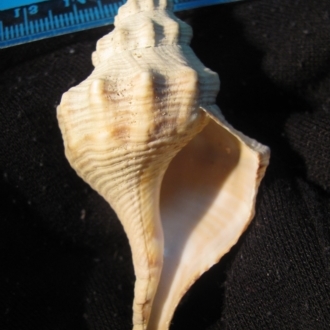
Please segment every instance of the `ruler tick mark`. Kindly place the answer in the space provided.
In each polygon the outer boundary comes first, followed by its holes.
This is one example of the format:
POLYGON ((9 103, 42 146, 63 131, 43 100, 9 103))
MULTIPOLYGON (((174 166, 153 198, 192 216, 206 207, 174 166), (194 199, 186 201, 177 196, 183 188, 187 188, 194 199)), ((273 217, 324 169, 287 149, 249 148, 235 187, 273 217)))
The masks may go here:
POLYGON ((64 27, 65 26, 63 16, 64 15, 60 14, 57 16, 59 17, 59 21, 60 27, 64 27))
POLYGON ((97 7, 94 7, 94 15, 98 21, 100 18, 100 16, 99 11, 97 7))
MULTIPOLYGON (((70 12, 69 15, 70 22, 73 26, 74 22, 74 17, 72 12, 70 12)), ((77 21, 78 23, 78 20, 77 21)))
POLYGON ((97 3, 101 17, 102 18, 104 18, 104 14, 101 2, 98 0, 97 3))
POLYGON ((30 34, 29 33, 28 19, 27 14, 27 10, 25 7, 23 10, 24 19, 24 23, 26 35, 30 34))
POLYGON ((57 17, 56 14, 53 18, 54 23, 55 27, 55 28, 59 28, 59 22, 57 17))
POLYGON ((115 16, 116 9, 117 8, 113 6, 115 5, 111 4, 108 6, 110 7, 110 11, 111 15, 115 16))
POLYGON ((44 31, 44 21, 41 19, 39 20, 40 24, 41 31, 44 31))
POLYGON ((79 12, 80 20, 84 23, 85 22, 85 18, 83 13, 80 9, 79 12))
POLYGON ((12 25, 10 28, 10 37, 13 38, 14 38, 14 29, 12 25))
POLYGON ((76 5, 74 3, 73 8, 74 16, 77 22, 78 25, 79 23, 79 17, 76 5))
POLYGON ((104 7, 104 10, 106 14, 106 16, 110 16, 110 15, 107 5, 102 6, 104 7))
POLYGON ((29 23, 29 28, 30 34, 34 34, 35 33, 34 28, 33 22, 31 20, 29 23))
POLYGON ((20 25, 19 23, 20 32, 23 37, 24 35, 24 26, 22 22, 20 25))
POLYGON ((50 22, 50 26, 53 30, 54 28, 54 20, 52 10, 49 10, 48 13, 50 22))
POLYGON ((50 29, 49 28, 49 20, 47 16, 44 20, 45 22, 44 21, 45 25, 44 25, 46 30, 50 29))
POLYGON ((1 20, 0 22, 0 32, 2 42, 4 39, 4 35, 3 24, 1 20))
POLYGON ((89 8, 88 12, 89 10, 89 14, 91 18, 91 20, 95 20, 95 16, 92 8, 89 8))
POLYGON ((70 25, 69 20, 69 16, 66 12, 64 15, 65 23, 65 25, 68 26, 70 25))
POLYGON ((88 10, 86 9, 82 12, 84 12, 86 21, 89 21, 89 17, 88 10))

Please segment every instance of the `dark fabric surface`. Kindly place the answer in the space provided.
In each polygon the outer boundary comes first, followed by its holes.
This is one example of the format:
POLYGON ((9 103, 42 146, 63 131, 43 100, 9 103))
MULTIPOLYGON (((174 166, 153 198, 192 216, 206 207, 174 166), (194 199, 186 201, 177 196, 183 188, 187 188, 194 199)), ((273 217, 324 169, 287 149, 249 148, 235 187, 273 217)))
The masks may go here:
MULTIPOLYGON (((270 147, 272 151, 271 162, 260 190, 255 218, 236 246, 216 265, 199 279, 183 299, 175 314, 171 329, 330 329, 330 323, 330 24, 330 2, 326 0, 258 0, 203 8, 184 14, 194 29, 193 49, 206 66, 219 73, 222 87, 217 102, 227 119, 233 126, 270 147)), ((56 107, 63 92, 88 76, 92 69, 90 57, 98 38, 110 31, 111 26, 0 50, 0 168, 1 172, 0 243, 0 330, 45 329, 64 330, 68 329, 119 330, 131 328, 134 275, 128 243, 119 221, 103 199, 78 178, 65 159, 62 141, 56 118, 56 107)))

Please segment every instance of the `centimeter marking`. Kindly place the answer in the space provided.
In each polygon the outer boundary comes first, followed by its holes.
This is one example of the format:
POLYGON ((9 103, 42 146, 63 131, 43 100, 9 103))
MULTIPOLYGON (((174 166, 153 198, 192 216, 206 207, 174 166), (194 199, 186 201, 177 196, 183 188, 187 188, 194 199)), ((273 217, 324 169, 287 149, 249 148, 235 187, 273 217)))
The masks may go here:
MULTIPOLYGON (((3 48, 41 39, 82 30, 107 25, 112 24, 119 7, 127 0, 8 0, 8 2, 1 0, 0 7, 0 48, 3 48)), ((238 1, 240 0, 174 0, 174 10, 177 11, 195 8, 215 4, 238 1)))

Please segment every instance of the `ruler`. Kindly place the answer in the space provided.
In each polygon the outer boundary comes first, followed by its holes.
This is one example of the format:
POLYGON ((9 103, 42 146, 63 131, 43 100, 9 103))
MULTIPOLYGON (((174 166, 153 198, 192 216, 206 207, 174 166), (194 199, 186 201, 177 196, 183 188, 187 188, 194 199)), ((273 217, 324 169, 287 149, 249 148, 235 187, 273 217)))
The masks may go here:
MULTIPOLYGON (((119 7, 127 0, 0 0, 0 48, 3 48, 37 40, 92 28, 112 24, 119 7)), ((234 2, 239 0, 174 0, 174 11, 180 11, 215 4, 234 2)))

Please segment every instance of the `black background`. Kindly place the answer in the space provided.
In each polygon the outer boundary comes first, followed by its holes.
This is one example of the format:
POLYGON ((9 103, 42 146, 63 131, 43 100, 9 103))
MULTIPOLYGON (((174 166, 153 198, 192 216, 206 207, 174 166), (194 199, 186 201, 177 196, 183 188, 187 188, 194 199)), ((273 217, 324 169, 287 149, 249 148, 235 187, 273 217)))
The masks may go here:
MULTIPOLYGON (((227 119, 233 126, 270 147, 272 151, 271 161, 258 196, 256 217, 237 245, 193 286, 183 299, 174 317, 171 329, 330 329, 330 323, 330 202, 330 2, 326 0, 254 0, 245 2, 208 7, 180 14, 194 27, 192 47, 205 65, 218 72, 221 80, 221 89, 217 102, 227 119)), ((112 28, 106 27, 0 50, 0 168, 1 172, 0 239, 0 329, 26 330, 102 329, 119 330, 131 328, 134 275, 128 243, 119 221, 103 199, 78 178, 65 159, 62 141, 56 118, 56 108, 63 92, 85 79, 92 70, 91 55, 97 40, 112 28)))

